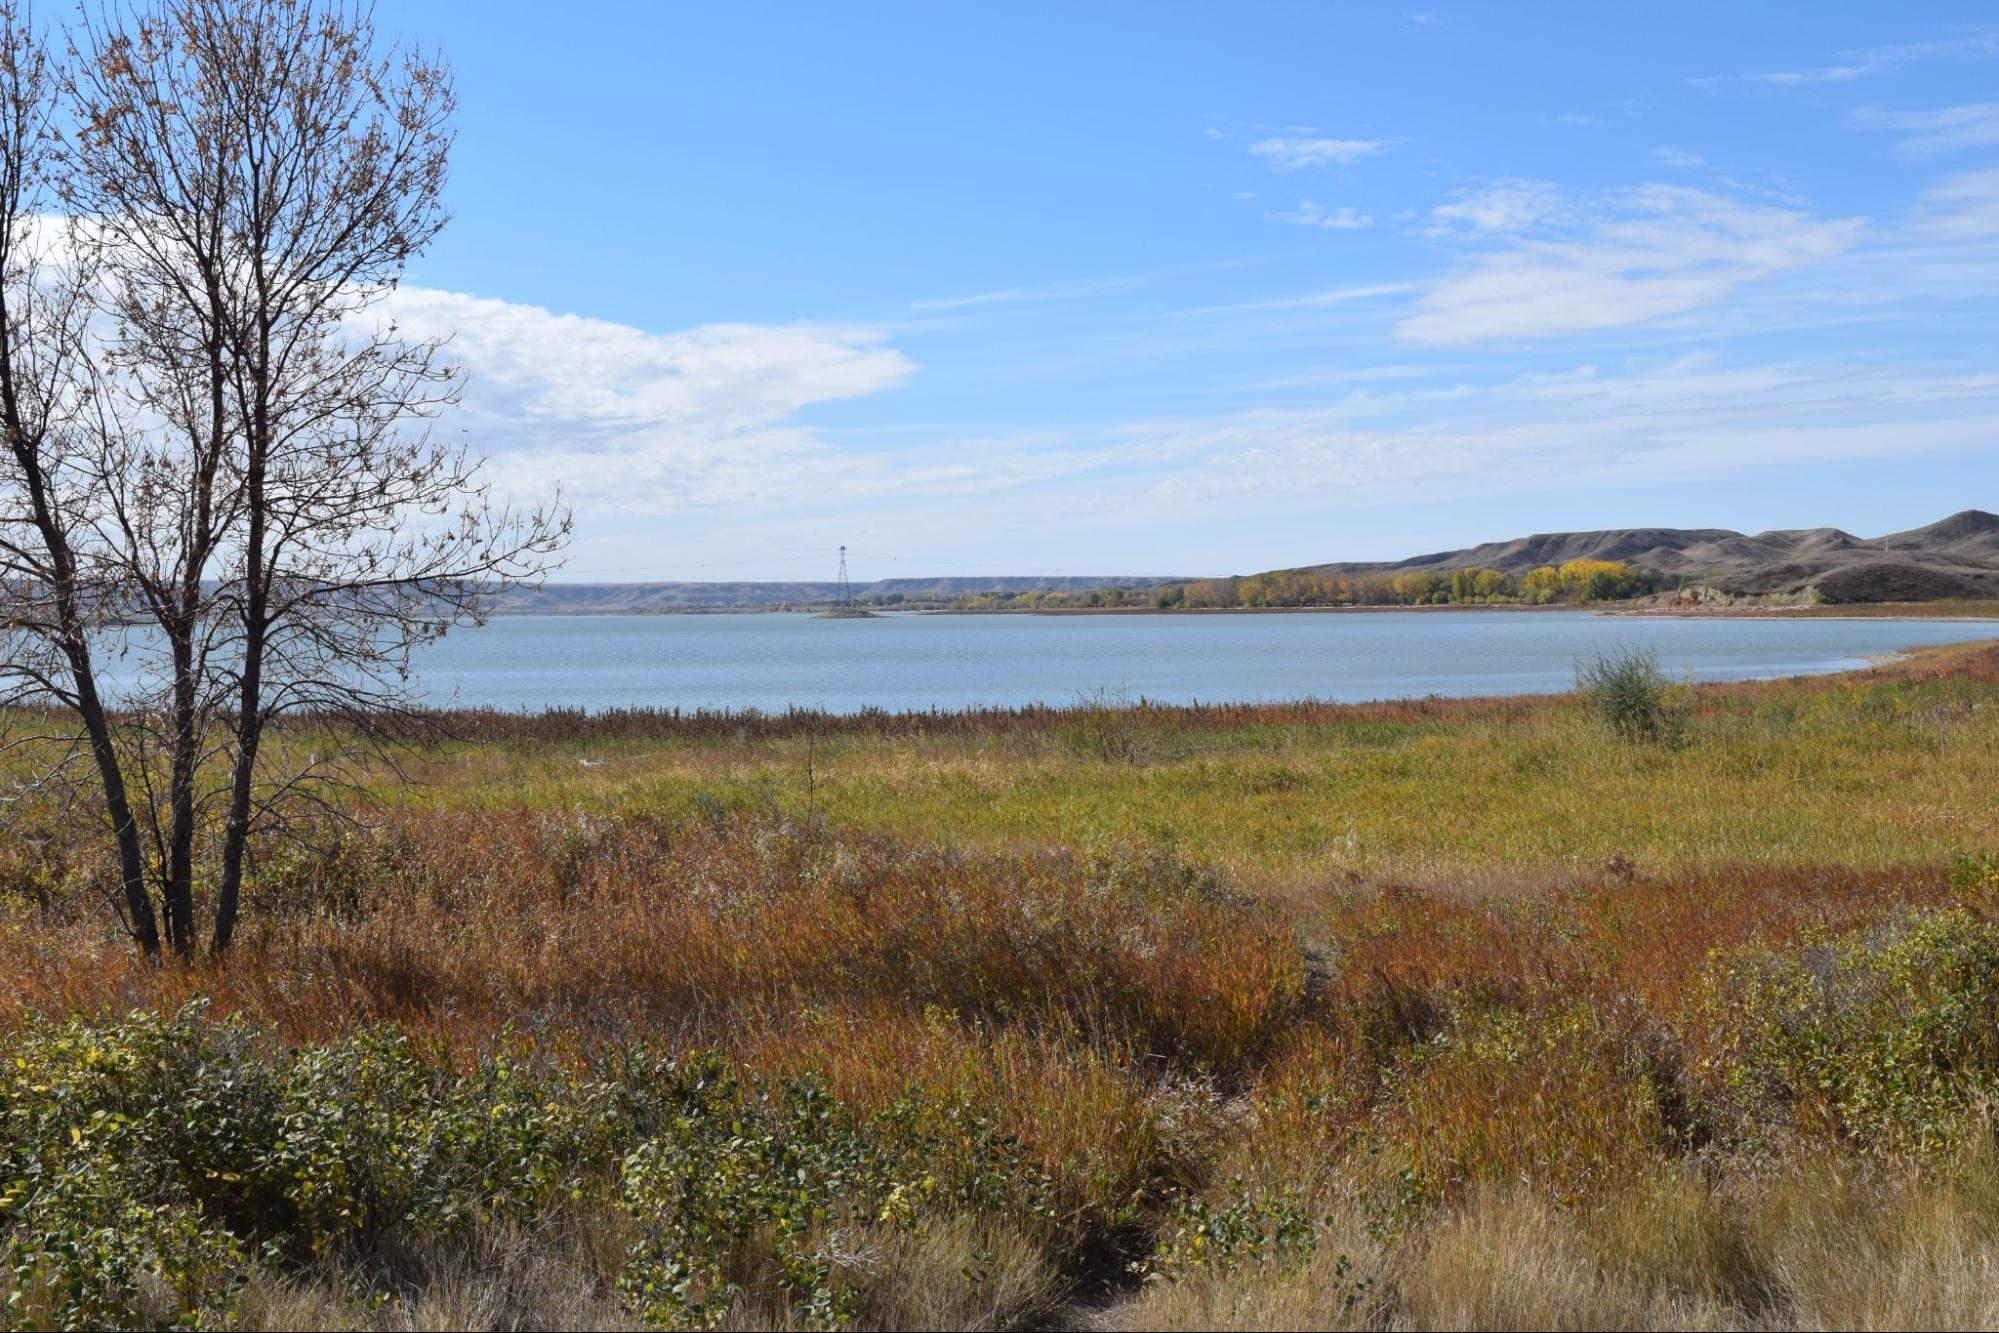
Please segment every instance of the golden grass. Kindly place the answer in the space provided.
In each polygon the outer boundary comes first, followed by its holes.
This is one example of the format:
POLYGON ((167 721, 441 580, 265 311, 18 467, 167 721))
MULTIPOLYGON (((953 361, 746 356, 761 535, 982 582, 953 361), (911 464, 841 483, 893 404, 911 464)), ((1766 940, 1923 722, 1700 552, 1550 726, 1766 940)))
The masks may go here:
POLYGON ((1386 1245, 1344 1204, 1333 1200, 1322 1244, 1302 1264, 1201 1272, 1183 1281, 1148 1284, 1118 1315, 1124 1328, 1283 1330, 1319 1328, 1506 1329, 1814 1329, 1991 1328, 1999 1325, 1999 1239, 1992 1210, 1999 1202, 1987 1146, 1977 1160, 1958 1159, 1926 1170, 1910 1164, 1821 1159, 1780 1162, 1717 1187, 1686 1166, 1657 1171, 1592 1209, 1563 1208, 1532 1188, 1490 1185, 1386 1245))
MULTIPOLYGON (((1575 700, 1438 700, 1385 704, 1012 712, 982 719, 763 719, 732 732, 723 723, 631 718, 593 728, 580 718, 494 746, 453 746, 418 764, 414 803, 498 813, 513 807, 685 811, 719 803, 824 815, 842 826, 965 848, 1130 847, 1189 851, 1242 886, 1284 893, 1357 875, 1443 884, 1480 879, 1549 881, 1619 856, 1650 873, 1703 870, 1725 863, 1870 867, 1933 863, 1940 848, 1999 844, 1999 713, 1984 704, 1999 673, 1999 648, 1927 650, 1900 666, 1845 677, 1702 689, 1694 743, 1682 749, 1610 746, 1575 700)), ((476 731, 502 735, 498 720, 482 719, 476 731)))

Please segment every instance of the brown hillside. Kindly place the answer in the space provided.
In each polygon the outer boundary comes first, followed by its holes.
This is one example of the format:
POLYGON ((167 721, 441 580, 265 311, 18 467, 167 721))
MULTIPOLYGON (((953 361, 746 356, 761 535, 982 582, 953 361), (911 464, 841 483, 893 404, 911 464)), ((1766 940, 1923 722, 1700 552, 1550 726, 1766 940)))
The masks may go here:
POLYGON ((1832 528, 1777 530, 1751 535, 1720 529, 1634 528, 1537 535, 1391 562, 1329 564, 1310 567, 1315 572, 1346 573, 1440 571, 1476 566, 1519 574, 1540 565, 1558 565, 1573 559, 1613 560, 1662 574, 1689 577, 1736 595, 1792 597, 1814 591, 1826 601, 1850 602, 1999 596, 1999 515, 1979 510, 1967 510, 1925 527, 1869 540, 1832 528))

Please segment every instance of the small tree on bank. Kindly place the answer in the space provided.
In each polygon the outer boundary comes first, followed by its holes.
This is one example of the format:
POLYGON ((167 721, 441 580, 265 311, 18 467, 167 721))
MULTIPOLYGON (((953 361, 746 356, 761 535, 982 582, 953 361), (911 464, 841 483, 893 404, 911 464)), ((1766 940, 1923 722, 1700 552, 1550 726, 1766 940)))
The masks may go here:
POLYGON ((296 759, 266 745, 273 724, 291 713, 331 717, 365 745, 411 711, 410 653, 454 624, 478 620, 495 587, 536 577, 566 537, 567 517, 553 506, 519 512, 493 503, 467 450, 432 434, 434 416, 457 400, 458 378, 437 341, 408 339, 370 314, 439 229, 453 96, 443 68, 417 51, 378 51, 366 10, 328 0, 172 0, 84 19, 71 31, 60 70, 25 25, 6 15, 11 120, 40 129, 8 136, 6 174, 23 182, 1 222, 25 254, 5 271, 5 301, 28 312, 0 330, 0 413, 17 396, 35 410, 6 421, 11 465, 0 487, 12 701, 46 706, 75 723, 104 817, 119 854, 125 922, 142 949, 197 950, 196 881, 214 884, 210 947, 230 945, 251 845, 337 782, 347 750, 296 759), (116 639, 122 656, 115 698, 106 700, 105 655, 116 639))

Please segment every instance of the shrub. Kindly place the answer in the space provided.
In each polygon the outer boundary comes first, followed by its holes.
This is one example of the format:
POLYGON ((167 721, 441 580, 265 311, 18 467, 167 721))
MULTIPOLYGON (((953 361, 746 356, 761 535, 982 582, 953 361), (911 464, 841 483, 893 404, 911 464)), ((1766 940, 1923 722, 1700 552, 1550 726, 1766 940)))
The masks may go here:
POLYGON ((1169 712, 1141 698, 1134 700, 1126 688, 1099 687, 1079 696, 1074 708, 1069 710, 1056 735, 1064 749, 1078 757, 1141 767, 1182 757, 1186 747, 1169 712))
MULTIPOLYGON (((204 1089, 187 1077, 205 1066, 231 1063, 226 1042, 206 1062, 190 1015, 168 1020, 137 1014, 123 1026, 36 1028, 12 1043, 9 1062, 0 1066, 0 1268, 12 1284, 8 1323, 68 1328, 213 1325, 227 1317, 243 1273, 244 1254, 238 1240, 206 1213, 192 1190, 160 1187, 161 1176, 217 1177, 220 1154, 214 1143, 190 1143, 181 1126, 203 1117, 204 1089)), ((217 1118, 212 1137, 230 1139, 242 1118, 229 1107, 217 1118)))
POLYGON ((8 1165, 31 1172, 0 1186, 0 1272, 10 1281, 6 1326, 68 1329, 217 1327, 229 1321, 248 1269, 241 1242, 189 1203, 145 1203, 144 1182, 112 1139, 128 1135, 131 1125, 108 1116, 93 1121, 90 1134, 80 1134, 77 1151, 58 1163, 8 1165))
POLYGON ((1960 908, 1917 914, 1896 925, 1855 932, 1781 952, 1754 951, 1719 966, 1710 1003, 1724 1033, 1721 1096, 1747 1100, 1750 1115, 1772 1100, 1801 1130, 1869 1141, 1903 1141, 1925 1149, 1947 1145, 1961 1129, 1966 1108, 1999 1094, 1999 927, 1960 908))
POLYGON ((586 1175, 615 1156, 616 1124, 609 1118, 607 1090, 596 1084, 575 1085, 546 1064, 496 1054, 463 1079, 445 1076, 417 1058, 406 1036, 392 1029, 374 1029, 332 1045, 303 1048, 289 1060, 281 1086, 282 1117, 278 1133, 254 1160, 255 1175, 283 1192, 283 1205, 262 1215, 284 1223, 279 1234, 288 1245, 325 1255, 377 1248, 418 1230, 427 1238, 461 1235, 494 1222, 523 1221, 580 1192, 586 1175))
POLYGON ((1636 742, 1658 742, 1677 746, 1687 739, 1693 703, 1691 686, 1671 684, 1660 667, 1656 652, 1649 649, 1622 648, 1600 653, 1576 666, 1576 684, 1600 719, 1620 738, 1636 742))
POLYGON ((580 1193, 587 1175, 607 1169, 619 1150, 614 1099, 602 1084, 576 1084, 545 1064, 496 1054, 469 1076, 454 1077, 420 1060, 398 1031, 363 1029, 345 1042, 273 1052, 241 1025, 209 1023, 197 1003, 170 1017, 135 1013, 115 1023, 34 1027, 17 1036, 0 1075, 0 1250, 19 1302, 47 1308, 36 1320, 63 1326, 209 1324, 224 1316, 253 1251, 267 1258, 319 1256, 342 1261, 392 1245, 457 1237, 494 1222, 525 1221, 580 1193))
POLYGON ((699 1055, 660 1067, 653 1084, 675 1110, 624 1161, 619 1199, 643 1232, 631 1251, 619 1284, 634 1312, 660 1328, 712 1327, 726 1318, 740 1301, 779 1290, 789 1307, 780 1321, 793 1326, 844 1327, 856 1321, 866 1272, 861 1236, 919 1232, 931 1222, 998 1210, 1011 1199, 1023 1170, 1019 1150, 966 1104, 906 1099, 871 1116, 859 1117, 810 1079, 793 1079, 754 1089, 744 1086, 715 1056, 699 1055))
POLYGON ((1184 1201, 1171 1228, 1155 1249, 1148 1264, 1140 1266, 1150 1275, 1170 1281, 1202 1268, 1231 1272, 1247 1264, 1279 1267, 1300 1262, 1311 1254, 1318 1241, 1320 1225, 1295 1183, 1273 1193, 1251 1190, 1240 1175, 1232 1179, 1220 1207, 1200 1199, 1184 1201))
POLYGON ((1951 886, 1955 889, 1971 895, 1988 894, 1999 898, 1999 852, 1988 851, 1980 853, 1960 855, 1952 865, 1949 878, 1951 886))

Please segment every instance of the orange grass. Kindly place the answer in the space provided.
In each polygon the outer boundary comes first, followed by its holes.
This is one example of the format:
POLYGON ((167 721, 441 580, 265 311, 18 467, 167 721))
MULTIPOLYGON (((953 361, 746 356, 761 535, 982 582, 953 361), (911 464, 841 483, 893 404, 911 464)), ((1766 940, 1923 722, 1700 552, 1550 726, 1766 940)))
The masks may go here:
POLYGON ((525 815, 509 820, 429 811, 402 815, 326 859, 299 862, 297 879, 262 883, 270 908, 227 965, 145 967, 89 918, 51 930, 31 915, 6 922, 5 1013, 101 1011, 139 1001, 169 1006, 198 991, 295 1039, 331 1036, 360 1023, 389 1020, 481 1042, 507 1024, 600 1038, 666 1032, 683 1041, 725 1040, 743 1017, 888 998, 1036 1028, 1054 1022, 1102 1041, 1221 1069, 1241 1067, 1289 1022, 1304 993, 1304 963, 1273 910, 1236 898, 1178 861, 1066 855, 960 855, 740 815, 716 825, 525 815))

